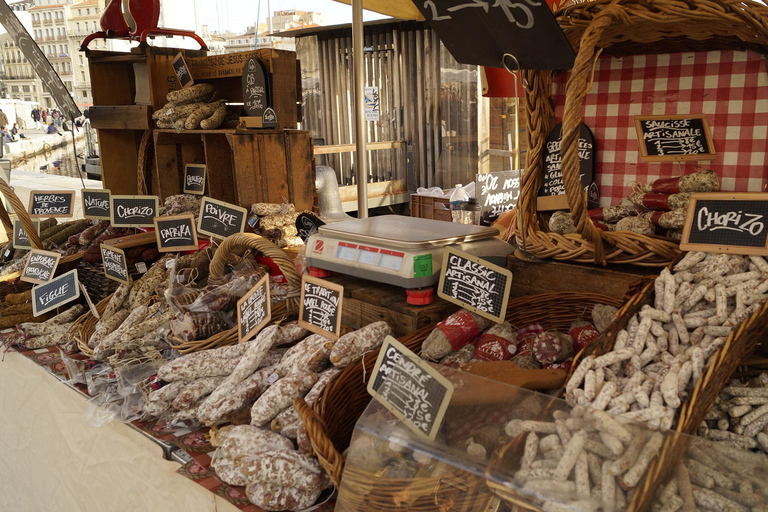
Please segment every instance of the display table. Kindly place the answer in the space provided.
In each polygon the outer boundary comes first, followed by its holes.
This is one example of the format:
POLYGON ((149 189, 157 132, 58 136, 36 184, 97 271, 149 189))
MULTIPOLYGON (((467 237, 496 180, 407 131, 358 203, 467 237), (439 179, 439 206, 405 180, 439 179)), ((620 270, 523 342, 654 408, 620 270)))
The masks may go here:
POLYGON ((141 510, 238 512, 238 508, 194 482, 178 474, 179 463, 163 459, 161 447, 128 425, 113 422, 100 427, 91 426, 84 415, 91 405, 84 397, 19 353, 9 351, 0 365, 0 454, 0 492, 4 510, 30 511, 39 510, 78 511, 133 511, 141 510))

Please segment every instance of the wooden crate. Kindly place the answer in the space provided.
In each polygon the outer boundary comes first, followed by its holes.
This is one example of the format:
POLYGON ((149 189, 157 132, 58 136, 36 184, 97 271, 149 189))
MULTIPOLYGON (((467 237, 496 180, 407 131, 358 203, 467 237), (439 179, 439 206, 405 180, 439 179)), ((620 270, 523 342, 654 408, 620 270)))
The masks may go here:
POLYGON ((418 194, 411 194, 410 199, 410 209, 411 217, 415 217, 434 220, 441 220, 450 222, 452 220, 449 207, 449 200, 444 198, 416 195, 418 194), (443 204, 444 208, 438 206, 443 204))

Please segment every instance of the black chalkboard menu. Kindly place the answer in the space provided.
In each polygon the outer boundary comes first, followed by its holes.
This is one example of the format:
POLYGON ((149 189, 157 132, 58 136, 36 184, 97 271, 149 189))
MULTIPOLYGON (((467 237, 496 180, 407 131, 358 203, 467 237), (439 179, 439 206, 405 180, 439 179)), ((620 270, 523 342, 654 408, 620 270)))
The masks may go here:
POLYGON ((443 256, 438 292, 439 296, 498 323, 503 322, 506 315, 507 306, 512 280, 512 273, 508 270, 471 255, 446 246, 443 256))
POLYGON ((692 193, 680 248, 684 250, 728 253, 746 255, 768 255, 768 193, 724 193, 692 193))
MULTIPOLYGON (((13 223, 14 227, 13 238, 13 247, 16 249, 33 249, 32 244, 21 222, 18 218, 14 218, 13 223)), ((40 233, 40 221, 32 219, 32 222, 35 227, 38 234, 40 233)))
POLYGON ((176 216, 158 217, 154 218, 155 232, 159 252, 193 251, 198 249, 198 243, 194 216, 190 214, 176 216))
POLYGON ((48 283, 35 286, 32 290, 32 294, 33 316, 37 317, 47 312, 64 305, 80 297, 80 290, 78 278, 77 269, 74 269, 48 282, 48 283))
POLYGON ((696 160, 714 160, 715 151, 706 114, 698 115, 678 115, 638 116, 634 117, 642 160, 647 162, 696 160))
POLYGON ((224 238, 242 232, 244 229, 248 213, 246 209, 226 202, 216 200, 205 196, 202 201, 198 222, 198 232, 205 234, 209 236, 224 238))
POLYGON ((334 340, 339 338, 341 330, 342 307, 344 288, 340 285, 306 275, 302 279, 300 300, 299 325, 306 329, 334 340))
POLYGON ((440 427, 454 390, 454 385, 433 367, 391 336, 387 336, 381 348, 367 386, 368 393, 408 426, 411 430, 420 435, 434 440, 440 427))
POLYGON ((75 193, 74 191, 34 191, 30 192, 29 217, 72 217, 75 193))
POLYGON ((206 179, 206 164, 186 164, 184 175, 184 185, 183 189, 184 193, 199 195, 203 195, 205 191, 206 179))
POLYGON ((111 191, 107 189, 82 189, 82 198, 84 217, 94 219, 111 219, 111 191))
POLYGON ((256 58, 249 58, 243 69, 242 84, 244 108, 248 116, 261 117, 264 115, 265 109, 271 105, 269 98, 266 71, 260 60, 256 58))
MULTIPOLYGON (((542 187, 539 192, 539 196, 554 196, 566 194, 561 165, 562 161, 561 147, 562 131, 562 123, 558 123, 551 131, 546 141, 544 151, 544 175, 542 187)), ((590 129, 582 123, 580 129, 578 148, 580 167, 580 175, 582 186, 586 188, 594 181, 595 153, 596 149, 593 135, 590 129)))
POLYGON ((485 225, 489 225, 494 221, 503 213, 512 209, 516 204, 520 193, 521 175, 521 170, 508 170, 506 171, 477 174, 476 179, 476 186, 480 187, 477 194, 482 214, 482 221, 485 225))
POLYGON ((117 281, 121 283, 129 284, 129 275, 126 256, 123 250, 106 244, 101 244, 100 247, 103 263, 105 276, 110 279, 117 281))
POLYGON ((238 301, 237 306, 238 332, 239 342, 243 343, 247 341, 255 334, 261 330, 271 319, 271 308, 269 284, 269 276, 265 275, 257 284, 238 301))
POLYGON ((326 224, 316 216, 309 213, 301 213, 296 220, 296 227, 298 235, 302 240, 306 244, 309 237, 313 234, 318 233, 319 227, 326 224))
POLYGON ((134 196, 112 195, 111 217, 112 226, 123 227, 154 227, 154 218, 158 215, 159 205, 159 198, 156 196, 134 196))
POLYGON ((190 73, 187 65, 182 54, 178 53, 171 63, 180 86, 183 88, 189 87, 195 83, 190 73))
POLYGON ((22 271, 20 279, 23 281, 39 284, 45 283, 51 280, 55 273, 59 261, 61 257, 61 253, 32 249, 29 254, 24 268, 22 271))

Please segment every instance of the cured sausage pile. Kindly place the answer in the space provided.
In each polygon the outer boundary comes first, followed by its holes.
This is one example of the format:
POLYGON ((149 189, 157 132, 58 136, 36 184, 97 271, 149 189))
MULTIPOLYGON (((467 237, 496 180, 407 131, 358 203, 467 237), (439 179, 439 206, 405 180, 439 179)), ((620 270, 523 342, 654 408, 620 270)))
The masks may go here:
POLYGON ((210 130, 218 128, 222 125, 228 114, 226 104, 222 101, 211 101, 215 89, 209 84, 197 84, 190 87, 168 93, 167 97, 168 103, 161 109, 153 113, 153 118, 156 122, 157 128, 173 128, 179 130, 192 130, 199 129, 210 130))
POLYGON ((303 246, 303 241, 297 235, 296 220, 301 212, 296 212, 293 204, 256 203, 251 206, 251 213, 259 217, 258 223, 255 228, 266 238, 282 248, 294 248, 303 246))

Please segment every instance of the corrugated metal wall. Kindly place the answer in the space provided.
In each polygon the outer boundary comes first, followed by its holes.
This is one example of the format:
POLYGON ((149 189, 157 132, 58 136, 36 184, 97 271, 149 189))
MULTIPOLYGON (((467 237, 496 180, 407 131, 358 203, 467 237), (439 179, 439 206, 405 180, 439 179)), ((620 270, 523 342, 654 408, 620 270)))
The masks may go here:
MULTIPOLYGON (((406 140, 408 144, 409 163, 405 163, 406 149, 394 149, 369 151, 369 173, 371 182, 409 177, 409 188, 436 186, 449 187, 458 182, 467 183, 474 180, 478 165, 477 114, 477 66, 458 65, 433 32, 420 22, 401 22, 381 25, 365 26, 366 86, 379 86, 380 121, 367 123, 369 142, 406 140)), ((304 104, 304 128, 326 145, 354 143, 354 110, 351 74, 351 31, 337 30, 301 37, 297 41, 297 52, 302 65, 304 104)), ((335 168, 341 184, 351 184, 353 174, 353 153, 325 156, 325 163, 335 168)))

